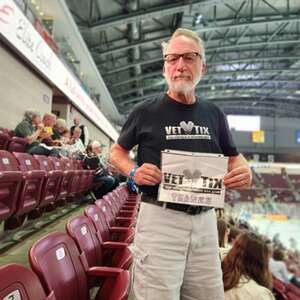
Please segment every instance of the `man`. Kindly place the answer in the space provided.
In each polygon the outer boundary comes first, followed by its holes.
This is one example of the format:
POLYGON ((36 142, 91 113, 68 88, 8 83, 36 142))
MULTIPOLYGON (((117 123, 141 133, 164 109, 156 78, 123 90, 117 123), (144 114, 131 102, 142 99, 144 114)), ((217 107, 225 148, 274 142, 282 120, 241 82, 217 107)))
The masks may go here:
POLYGON ((157 200, 158 187, 162 177, 160 169, 160 156, 162 150, 169 149, 193 152, 214 153, 221 153, 229 157, 228 172, 224 178, 224 184, 229 188, 237 188, 248 187, 251 182, 251 171, 242 155, 238 153, 232 140, 225 115, 214 104, 197 99, 195 95, 196 86, 204 74, 205 66, 205 56, 203 42, 194 32, 184 29, 177 29, 167 44, 163 44, 164 64, 163 74, 168 84, 168 90, 166 94, 137 106, 129 117, 123 128, 117 143, 111 149, 111 162, 124 174, 131 177, 143 193, 133 250, 135 256, 133 289, 136 299, 141 300, 161 299, 166 300, 224 300, 224 295, 218 247, 218 238, 215 211, 207 207, 191 207, 183 204, 169 203, 165 205, 157 200), (138 167, 129 159, 129 151, 138 143, 138 167), (203 135, 197 134, 196 130, 200 126, 206 129, 206 133, 210 134, 210 139, 203 139, 203 135))
POLYGON ((56 115, 54 114, 49 113, 45 113, 43 117, 42 123, 44 124, 44 132, 48 134, 50 136, 42 140, 42 143, 46 144, 48 146, 53 146, 54 144, 52 136, 53 134, 54 126, 56 123, 56 115))
POLYGON ((75 127, 71 139, 70 143, 71 143, 70 147, 68 149, 70 155, 76 159, 80 159, 79 160, 83 158, 82 156, 85 151, 85 148, 80 137, 82 132, 80 128, 79 127, 75 127))
POLYGON ((87 126, 81 124, 81 120, 79 116, 76 116, 74 119, 74 126, 72 126, 70 130, 71 130, 71 135, 72 137, 75 127, 79 127, 81 130, 81 134, 80 139, 81 139, 84 146, 87 147, 89 142, 89 135, 87 126))

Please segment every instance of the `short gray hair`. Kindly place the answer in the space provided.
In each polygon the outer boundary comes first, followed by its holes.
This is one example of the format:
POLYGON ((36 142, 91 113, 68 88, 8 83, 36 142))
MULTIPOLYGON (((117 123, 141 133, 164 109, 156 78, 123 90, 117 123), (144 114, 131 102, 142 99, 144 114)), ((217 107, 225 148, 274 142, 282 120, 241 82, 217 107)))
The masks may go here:
POLYGON ((41 114, 39 112, 32 110, 26 110, 24 113, 24 120, 28 120, 28 121, 32 122, 35 117, 41 117, 41 114))
POLYGON ((200 38, 196 32, 188 29, 182 28, 178 28, 172 35, 168 41, 166 42, 162 42, 161 46, 162 46, 163 55, 165 55, 169 44, 172 39, 179 36, 184 36, 193 40, 197 43, 200 49, 200 53, 202 58, 203 63, 205 64, 206 61, 205 56, 205 49, 203 40, 200 38))

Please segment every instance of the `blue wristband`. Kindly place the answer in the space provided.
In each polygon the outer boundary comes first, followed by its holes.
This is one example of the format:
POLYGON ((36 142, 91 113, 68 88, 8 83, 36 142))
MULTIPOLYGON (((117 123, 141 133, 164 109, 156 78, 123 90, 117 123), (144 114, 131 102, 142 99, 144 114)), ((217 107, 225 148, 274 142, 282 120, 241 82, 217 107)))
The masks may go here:
POLYGON ((138 168, 138 167, 136 164, 131 170, 129 174, 129 184, 130 188, 132 191, 136 191, 137 192, 138 190, 136 184, 135 186, 134 177, 135 173, 138 168))

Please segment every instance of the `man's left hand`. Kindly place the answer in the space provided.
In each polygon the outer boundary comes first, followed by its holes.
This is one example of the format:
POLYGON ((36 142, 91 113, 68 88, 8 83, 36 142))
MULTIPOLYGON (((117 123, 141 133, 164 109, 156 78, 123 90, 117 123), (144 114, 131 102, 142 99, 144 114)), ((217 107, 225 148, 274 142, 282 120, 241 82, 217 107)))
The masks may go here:
POLYGON ((228 188, 236 188, 238 189, 247 188, 251 186, 252 178, 251 170, 249 167, 245 166, 240 166, 233 169, 224 176, 224 183, 227 189, 228 188))

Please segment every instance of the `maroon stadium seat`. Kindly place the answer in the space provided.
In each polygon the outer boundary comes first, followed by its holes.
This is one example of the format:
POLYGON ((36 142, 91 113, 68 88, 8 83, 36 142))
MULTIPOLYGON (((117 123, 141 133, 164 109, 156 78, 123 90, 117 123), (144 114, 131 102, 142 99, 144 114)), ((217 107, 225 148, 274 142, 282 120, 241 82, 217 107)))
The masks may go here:
POLYGON ((27 140, 24 138, 13 136, 15 137, 12 137, 10 142, 8 146, 8 151, 11 152, 19 152, 24 153, 26 150, 27 140))
POLYGON ((125 227, 109 227, 105 219, 104 213, 102 212, 100 208, 95 205, 89 205, 89 206, 85 208, 84 213, 93 223, 96 229, 96 230, 101 237, 102 241, 105 242, 114 240, 115 241, 129 243, 127 244, 132 243, 132 242, 134 238, 134 228, 129 229, 125 227))
POLYGON ((89 268, 87 264, 87 260, 84 254, 80 254, 75 243, 70 236, 64 233, 57 232, 48 235, 35 243, 31 248, 29 254, 30 263, 33 269, 39 277, 45 289, 49 293, 53 291, 57 300, 86 300, 90 299, 88 284, 88 279, 94 277, 100 277, 105 278, 101 287, 96 296, 95 300, 124 300, 128 298, 130 283, 130 277, 129 272, 119 268, 103 267, 95 267, 89 268))
POLYGON ((15 299, 30 300, 56 300, 53 292, 47 298, 45 293, 37 276, 30 270, 21 265, 14 264, 5 265, 0 268, 0 299, 4 299, 11 300, 15 299))
POLYGON ((18 168, 17 162, 11 153, 4 150, 0 150, 0 221, 6 220, 15 212, 21 186, 23 178, 23 174, 18 168))
POLYGON ((96 266, 100 266, 107 265, 124 269, 128 269, 132 262, 132 255, 126 244, 118 242, 103 242, 101 236, 97 234, 96 230, 91 220, 85 216, 77 216, 70 220, 67 224, 66 228, 68 233, 75 241, 81 253, 84 252, 88 263, 89 267, 96 266), (104 261, 104 254, 108 249, 110 250, 115 249, 111 252, 113 253, 111 261, 104 261))
POLYGON ((9 142, 10 142, 11 138, 8 134, 1 132, 0 133, 0 150, 7 150, 9 142))

